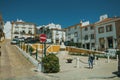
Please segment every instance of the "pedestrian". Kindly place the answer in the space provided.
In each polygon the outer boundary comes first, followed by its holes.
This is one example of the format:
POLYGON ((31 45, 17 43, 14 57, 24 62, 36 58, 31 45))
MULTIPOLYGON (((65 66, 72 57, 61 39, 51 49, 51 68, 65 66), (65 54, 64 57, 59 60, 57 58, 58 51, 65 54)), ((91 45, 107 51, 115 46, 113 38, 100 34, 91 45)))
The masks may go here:
POLYGON ((93 64, 94 56, 91 54, 89 54, 88 59, 89 68, 92 69, 93 68, 93 64))

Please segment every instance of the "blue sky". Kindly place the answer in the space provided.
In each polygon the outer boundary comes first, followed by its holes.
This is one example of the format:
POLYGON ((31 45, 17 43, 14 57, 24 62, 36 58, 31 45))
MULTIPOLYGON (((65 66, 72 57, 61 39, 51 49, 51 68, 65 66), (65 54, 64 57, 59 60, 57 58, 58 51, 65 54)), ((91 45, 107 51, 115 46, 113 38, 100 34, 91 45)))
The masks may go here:
POLYGON ((0 13, 2 13, 3 18, 5 22, 8 21, 14 21, 18 19, 21 19, 27 22, 31 22, 36 24, 39 25, 45 25, 51 23, 60 24, 63 28, 76 24, 80 22, 80 20, 86 21, 88 20, 92 23, 93 23, 99 20, 99 16, 104 14, 108 14, 110 18, 111 17, 116 16, 120 16, 120 0, 0 0, 0 13))

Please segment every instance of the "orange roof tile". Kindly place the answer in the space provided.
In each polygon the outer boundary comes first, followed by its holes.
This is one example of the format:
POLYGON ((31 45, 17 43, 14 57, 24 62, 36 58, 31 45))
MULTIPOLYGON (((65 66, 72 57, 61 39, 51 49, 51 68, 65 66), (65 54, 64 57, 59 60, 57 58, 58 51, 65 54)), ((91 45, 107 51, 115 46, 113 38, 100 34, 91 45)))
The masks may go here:
POLYGON ((111 21, 115 20, 120 19, 119 17, 116 17, 112 18, 107 18, 101 21, 96 22, 95 24, 99 24, 111 21))

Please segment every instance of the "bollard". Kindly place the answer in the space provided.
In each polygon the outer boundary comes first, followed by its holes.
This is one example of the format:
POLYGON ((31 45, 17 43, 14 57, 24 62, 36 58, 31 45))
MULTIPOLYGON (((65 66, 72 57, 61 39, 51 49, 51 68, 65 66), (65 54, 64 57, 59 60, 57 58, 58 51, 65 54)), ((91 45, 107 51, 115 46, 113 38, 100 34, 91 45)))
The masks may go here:
POLYGON ((32 56, 32 53, 30 49, 29 54, 30 52, 30 56, 32 56))
POLYGON ((94 65, 98 64, 97 63, 97 61, 98 59, 96 55, 94 58, 94 65))
POLYGON ((38 56, 38 52, 36 48, 36 61, 38 58, 37 59, 38 56))
POLYGON ((0 57, 1 55, 1 45, 0 47, 0 57))
POLYGON ((119 60, 118 57, 118 53, 116 57, 117 61, 119 60))
POLYGON ((107 59, 107 63, 111 62, 110 61, 110 56, 108 54, 107 59))
POLYGON ((42 68, 42 66, 40 62, 39 62, 37 67, 37 71, 39 72, 43 71, 41 70, 42 68))
POLYGON ((80 63, 79 61, 79 57, 77 57, 76 60, 76 67, 79 68, 80 66, 79 62, 80 63))

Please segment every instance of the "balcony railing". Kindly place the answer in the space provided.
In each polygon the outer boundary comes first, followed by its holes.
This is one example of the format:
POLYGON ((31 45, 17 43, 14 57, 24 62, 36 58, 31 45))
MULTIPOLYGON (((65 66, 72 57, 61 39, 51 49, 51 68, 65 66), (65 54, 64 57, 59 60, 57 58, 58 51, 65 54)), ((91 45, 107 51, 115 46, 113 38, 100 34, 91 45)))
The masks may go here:
POLYGON ((19 34, 19 32, 14 32, 14 34, 19 34))

